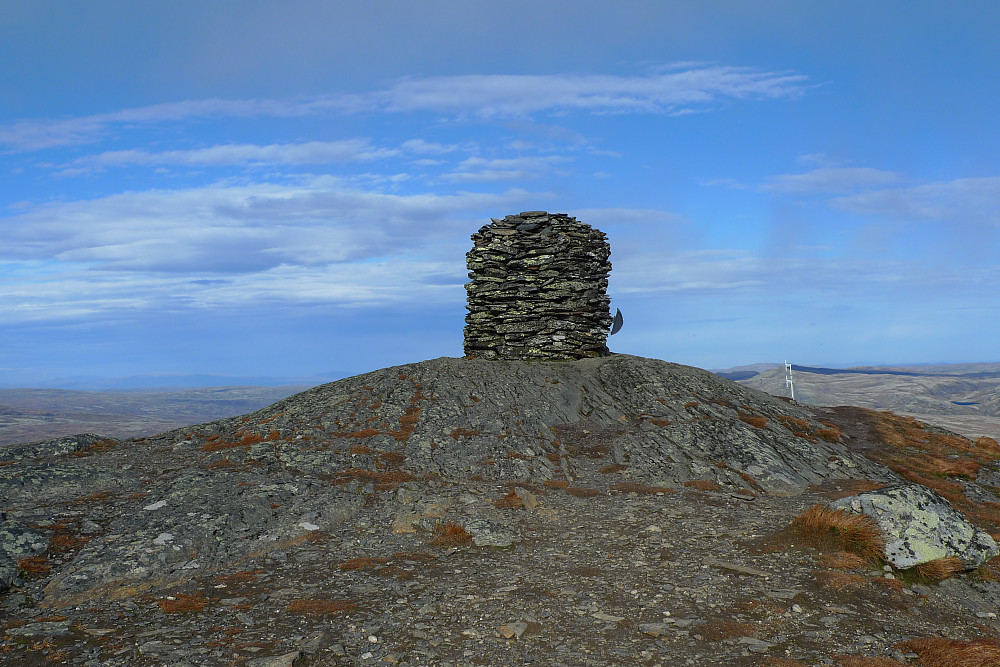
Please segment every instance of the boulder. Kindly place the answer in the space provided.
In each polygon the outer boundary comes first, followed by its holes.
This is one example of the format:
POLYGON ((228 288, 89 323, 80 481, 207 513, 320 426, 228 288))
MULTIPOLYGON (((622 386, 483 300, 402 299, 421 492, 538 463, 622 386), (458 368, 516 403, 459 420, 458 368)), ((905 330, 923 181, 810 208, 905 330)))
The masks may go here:
POLYGON ((845 509, 857 514, 863 513, 875 519, 883 531, 886 541, 886 557, 893 566, 900 569, 910 568, 923 563, 950 556, 958 557, 971 569, 996 556, 1000 549, 991 536, 975 527, 944 498, 933 490, 918 484, 899 484, 840 499, 830 504, 834 508, 845 509))

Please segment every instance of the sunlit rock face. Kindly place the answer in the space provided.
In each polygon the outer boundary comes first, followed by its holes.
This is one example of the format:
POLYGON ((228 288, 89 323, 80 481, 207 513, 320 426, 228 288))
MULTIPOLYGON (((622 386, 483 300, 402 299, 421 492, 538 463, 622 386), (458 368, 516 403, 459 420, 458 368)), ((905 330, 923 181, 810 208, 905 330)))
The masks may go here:
POLYGON ((496 219, 471 236, 475 246, 466 255, 471 282, 466 284, 468 298, 464 345, 465 355, 483 359, 528 359, 565 360, 609 355, 606 340, 612 322, 607 295, 610 249, 604 233, 567 215, 531 211, 496 219))
POLYGON ((869 515, 877 521, 886 539, 886 558, 896 568, 905 569, 938 559, 952 556, 960 558, 970 569, 976 567, 1000 553, 1000 549, 990 535, 975 527, 944 498, 932 490, 918 484, 899 484, 845 498, 832 503, 832 507, 869 515))

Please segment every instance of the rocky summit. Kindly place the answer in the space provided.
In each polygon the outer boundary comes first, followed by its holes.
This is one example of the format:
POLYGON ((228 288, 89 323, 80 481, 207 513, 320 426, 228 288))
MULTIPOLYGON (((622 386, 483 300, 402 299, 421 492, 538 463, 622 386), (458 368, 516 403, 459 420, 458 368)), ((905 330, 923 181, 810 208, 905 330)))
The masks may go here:
POLYGON ((0 664, 23 665, 524 665, 997 665, 1000 574, 992 535, 1000 535, 996 441, 970 441, 909 419, 852 408, 813 410, 746 388, 702 370, 652 359, 616 354, 564 362, 443 358, 388 368, 310 389, 252 414, 132 440, 82 436, 0 449, 0 664), (919 504, 922 537, 949 545, 938 557, 914 565, 888 557, 897 544, 879 528, 914 511, 907 499, 919 504), (933 534, 937 524, 963 527, 968 541, 933 534))

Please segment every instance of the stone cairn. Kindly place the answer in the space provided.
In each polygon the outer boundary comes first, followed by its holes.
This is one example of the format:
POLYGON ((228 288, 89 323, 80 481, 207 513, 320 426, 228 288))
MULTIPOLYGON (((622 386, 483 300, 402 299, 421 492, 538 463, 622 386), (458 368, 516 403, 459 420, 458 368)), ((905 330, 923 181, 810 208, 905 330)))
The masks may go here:
POLYGON ((531 211, 496 219, 471 236, 475 246, 466 255, 471 282, 466 284, 468 299, 464 346, 466 356, 484 359, 522 359, 565 360, 609 355, 606 340, 612 321, 607 294, 610 248, 604 233, 567 215, 531 211))

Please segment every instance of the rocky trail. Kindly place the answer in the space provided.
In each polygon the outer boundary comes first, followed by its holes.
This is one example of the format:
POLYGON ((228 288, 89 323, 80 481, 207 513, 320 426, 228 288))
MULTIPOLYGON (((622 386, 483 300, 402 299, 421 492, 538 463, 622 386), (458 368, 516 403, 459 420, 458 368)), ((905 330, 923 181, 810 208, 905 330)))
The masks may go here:
POLYGON ((23 665, 545 665, 989 665, 997 662, 933 662, 939 654, 1000 656, 1000 570, 988 552, 975 562, 968 543, 943 578, 860 557, 793 530, 793 520, 811 507, 882 488, 925 483, 976 525, 976 540, 1000 533, 1000 450, 993 441, 971 441, 907 420, 856 409, 824 409, 815 413, 693 368, 625 355, 566 362, 485 361, 445 358, 390 368, 311 389, 249 415, 128 441, 82 436, 7 448, 0 459, 0 664, 23 665))

